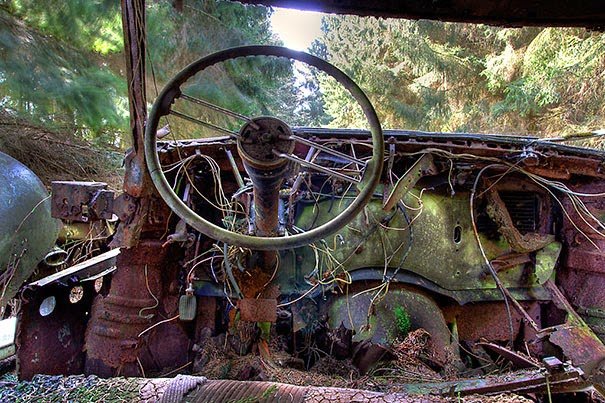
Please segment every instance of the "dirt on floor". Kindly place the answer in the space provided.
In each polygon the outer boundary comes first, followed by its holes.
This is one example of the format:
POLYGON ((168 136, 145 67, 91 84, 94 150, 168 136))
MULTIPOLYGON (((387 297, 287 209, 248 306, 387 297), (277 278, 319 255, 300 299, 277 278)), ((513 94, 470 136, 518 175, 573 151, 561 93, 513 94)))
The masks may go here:
MULTIPOLYGON (((270 359, 263 358, 252 346, 252 354, 238 355, 232 347, 233 343, 223 336, 208 338, 198 353, 198 361, 194 363, 194 374, 213 379, 222 379, 279 382, 301 386, 319 386, 368 390, 386 393, 398 393, 403 391, 402 385, 412 383, 439 382, 455 380, 458 375, 436 370, 425 359, 428 350, 429 334, 423 329, 416 329, 393 347, 394 359, 381 362, 366 374, 361 374, 350 359, 339 360, 321 351, 315 351, 315 361, 309 366, 309 361, 300 357, 295 357, 279 349, 278 340, 272 343, 270 359)), ((533 401, 521 396, 510 394, 501 394, 493 396, 471 396, 451 398, 433 396, 423 397, 422 401, 448 402, 452 401, 469 402, 528 402, 533 401)))

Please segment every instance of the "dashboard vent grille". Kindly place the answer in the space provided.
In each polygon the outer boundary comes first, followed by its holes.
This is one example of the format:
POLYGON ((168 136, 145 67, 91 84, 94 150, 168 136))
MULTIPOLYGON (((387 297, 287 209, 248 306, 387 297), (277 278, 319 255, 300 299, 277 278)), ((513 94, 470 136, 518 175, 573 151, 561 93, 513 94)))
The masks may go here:
POLYGON ((501 191, 499 194, 507 209, 515 226, 520 233, 525 234, 532 232, 537 232, 539 228, 539 223, 540 201, 539 197, 536 193, 519 191, 501 191))

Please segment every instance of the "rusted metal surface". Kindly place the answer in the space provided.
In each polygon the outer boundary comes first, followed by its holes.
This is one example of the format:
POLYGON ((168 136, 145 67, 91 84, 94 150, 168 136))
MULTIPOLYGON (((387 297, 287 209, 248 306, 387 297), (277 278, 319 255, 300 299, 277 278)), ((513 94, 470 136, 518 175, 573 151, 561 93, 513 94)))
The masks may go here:
POLYGON ((213 335, 216 329, 217 315, 217 299, 212 297, 198 297, 196 327, 194 340, 197 342, 206 328, 210 330, 210 335, 213 335))
POLYGON ((123 249, 117 260, 117 269, 113 277, 109 294, 104 297, 100 295, 95 299, 91 313, 91 318, 86 337, 86 372, 106 376, 125 375, 129 376, 142 375, 142 368, 148 370, 160 370, 186 359, 187 343, 184 339, 177 322, 158 326, 143 337, 139 336, 146 329, 170 315, 175 315, 178 308, 178 297, 173 297, 174 302, 170 305, 164 292, 165 284, 162 280, 162 272, 167 269, 167 249, 161 247, 161 242, 146 240, 133 249, 123 249))
POLYGON ((255 322, 275 322, 277 318, 277 301, 274 299, 265 299, 246 298, 239 300, 238 305, 241 320, 255 322))
POLYGON ((589 373, 597 367, 605 358, 605 349, 602 344, 590 330, 587 326, 583 327, 571 325, 559 325, 556 329, 549 337, 550 341, 562 349, 566 357, 572 360, 574 364, 583 368, 589 373))
POLYGON ((554 393, 582 391, 591 385, 582 379, 583 374, 582 370, 571 366, 567 366, 562 371, 550 373, 543 369, 523 370, 502 375, 498 375, 475 379, 465 380, 460 380, 438 383, 413 384, 403 385, 403 390, 408 393, 425 395, 434 394, 455 397, 476 394, 523 393, 554 393))
POLYGON ((107 189, 107 184, 99 182, 52 181, 52 197, 51 212, 53 217, 68 221, 85 222, 107 219, 111 219, 113 212, 113 206, 114 192, 107 189))
MULTIPOLYGON (((406 152, 420 152, 429 148, 441 149, 456 154, 472 154, 477 156, 477 167, 483 166, 480 157, 498 157, 522 152, 530 146, 538 155, 538 160, 530 164, 524 160, 518 163, 519 167, 545 178, 560 180, 568 179, 575 175, 587 175, 596 179, 605 179, 605 168, 601 151, 544 142, 537 138, 514 136, 485 135, 465 133, 436 133, 402 130, 384 130, 385 142, 394 144, 399 148, 405 148, 406 152)), ((230 170, 231 166, 224 152, 214 151, 220 147, 227 148, 234 152, 234 141, 226 137, 217 137, 194 140, 179 141, 178 146, 181 157, 185 158, 199 152, 213 156, 223 171, 230 170)), ((342 142, 348 139, 368 143, 369 132, 363 130, 347 129, 293 128, 294 133, 314 136, 314 140, 321 144, 342 142)), ((177 163, 176 142, 159 141, 157 149, 164 164, 177 163)), ((297 156, 304 158, 305 149, 297 150, 297 156)))
POLYGON ((490 24, 505 26, 526 26, 530 25, 545 26, 581 26, 596 29, 602 29, 605 18, 605 6, 598 0, 586 0, 580 3, 571 3, 561 0, 550 1, 546 0, 537 0, 530 2, 519 0, 511 0, 504 2, 488 2, 476 0, 453 0, 446 2, 441 1, 428 3, 422 0, 415 0, 403 2, 392 0, 378 2, 368 2, 361 0, 243 0, 242 3, 259 4, 276 7, 285 7, 334 13, 391 18, 422 19, 490 24))
POLYGON ((582 253, 570 247, 571 251, 566 260, 568 264, 574 264, 566 270, 559 272, 559 281, 574 306, 584 319, 599 337, 605 343, 605 291, 605 273, 601 272, 603 266, 593 266, 594 263, 598 263, 603 259, 598 256, 594 256, 592 252, 582 253))
POLYGON ((74 304, 69 301, 69 288, 54 286, 46 287, 43 292, 27 292, 22 304, 17 335, 18 359, 18 374, 21 379, 30 379, 36 374, 68 375, 82 373, 84 369, 84 339, 90 305, 95 293, 92 283, 84 286, 83 298, 74 304), (54 296, 56 300, 56 306, 49 316, 42 317, 39 312, 40 303, 48 296, 54 296))
POLYGON ((121 0, 122 20, 124 39, 124 44, 128 89, 128 94, 130 113, 130 128, 132 136, 132 147, 128 152, 124 160, 125 172, 123 188, 126 194, 132 198, 131 202, 134 206, 127 220, 123 220, 114 239, 114 246, 131 248, 136 245, 145 224, 145 220, 150 211, 152 202, 149 198, 153 191, 144 155, 144 134, 147 109, 146 88, 145 84, 146 70, 145 24, 146 24, 145 0, 121 0))
POLYGON ((522 235, 516 227, 506 206, 497 191, 492 190, 486 193, 489 201, 486 209, 488 214, 499 227, 499 231, 512 247, 514 251, 521 253, 526 253, 535 251, 543 248, 554 241, 554 235, 546 234, 541 234, 533 232, 522 235))
POLYGON ((246 165, 247 170, 254 183, 254 221, 255 231, 258 236, 276 236, 279 225, 278 209, 279 197, 279 190, 284 178, 284 175, 287 169, 287 165, 283 165, 273 170, 262 170, 246 165))
POLYGON ((114 212, 122 223, 130 223, 132 220, 137 210, 139 204, 138 199, 132 196, 127 193, 123 193, 114 200, 114 212))
POLYGON ((145 79, 146 75, 145 20, 145 0, 122 0, 121 3, 127 78, 130 115, 130 128, 132 136, 132 149, 128 154, 125 161, 126 172, 124 182, 124 190, 129 194, 135 197, 141 197, 151 190, 146 188, 148 176, 143 151, 144 124, 147 116, 145 79))
MULTIPOLYGON (((278 235, 279 223, 279 192, 282 184, 290 170, 290 165, 286 159, 276 157, 275 151, 290 153, 294 150, 295 143, 287 138, 291 133, 290 127, 276 118, 262 117, 250 121, 244 125, 240 131, 237 144, 239 154, 242 159, 244 167, 253 183, 253 199, 254 205, 253 218, 255 235, 262 237, 270 237, 278 235)), ((268 298, 247 288, 248 282, 242 282, 242 291, 249 296, 251 291, 256 298, 244 298, 237 303, 241 319, 245 321, 258 322, 275 322, 277 318, 277 302, 275 298, 268 298)), ((255 251, 249 261, 249 266, 256 270, 269 275, 269 279, 264 285, 260 293, 266 294, 265 289, 273 278, 271 274, 276 269, 277 255, 275 251, 255 251)))
MULTIPOLYGON (((605 254, 595 248, 590 247, 586 248, 581 248, 572 246, 569 253, 566 254, 565 264, 568 269, 578 272, 583 272, 584 275, 588 275, 597 279, 602 280, 599 278, 605 274, 605 254)), ((602 248, 605 244, 605 243, 596 239, 596 243, 602 248)), ((578 237, 574 236, 574 243, 579 242, 584 242, 578 237)), ((594 298, 594 295, 590 295, 590 298, 594 298)), ((571 283, 569 287, 573 287, 571 283)), ((580 276, 582 273, 578 273, 580 276)), ((585 299, 588 296, 584 296, 585 299)))
MULTIPOLYGON (((478 134, 470 133, 457 133, 427 132, 403 130, 385 130, 384 135, 387 142, 393 142, 401 147, 405 147, 406 152, 417 152, 432 148, 441 149, 457 154, 471 153, 477 156, 478 168, 480 164, 479 157, 495 157, 512 154, 517 151, 522 152, 529 148, 533 149, 538 159, 524 160, 517 165, 531 173, 537 173, 546 178, 560 179, 563 172, 566 178, 575 175, 588 175, 594 178, 605 178, 605 168, 601 151, 546 142, 534 137, 528 137, 478 134)), ((367 142, 369 133, 363 130, 351 129, 295 128, 294 133, 301 132, 320 137, 323 142, 333 142, 345 139, 353 139, 367 142)))
MULTIPOLYGON (((174 320, 158 326, 141 337, 145 338, 144 348, 142 348, 139 357, 141 365, 144 369, 146 376, 163 376, 161 374, 172 373, 179 368, 183 369, 187 368, 190 361, 189 355, 192 344, 189 335, 178 320, 174 320)), ((154 319, 157 324, 162 317, 154 319)), ((176 316, 177 311, 173 311, 176 316)))
POLYGON ((516 369, 536 368, 540 367, 539 363, 533 360, 529 357, 496 344, 487 342, 479 342, 477 344, 497 354, 511 362, 516 369))
MULTIPOLYGON (((566 247, 563 259, 563 268, 558 271, 558 282, 571 304, 599 337, 605 343, 605 291, 605 243, 605 239, 579 217, 570 199, 566 196, 563 200, 563 206, 569 213, 569 218, 564 219, 562 231, 566 247), (585 235, 581 234, 577 228, 581 230, 585 235), (574 226, 570 220, 573 220, 574 226)), ((605 197, 592 197, 584 199, 584 204, 596 217, 605 218, 605 197)), ((583 193, 605 193, 605 182, 594 183, 590 182, 574 188, 575 191, 583 193)))
POLYGON ((560 347, 565 355, 571 360, 573 364, 582 368, 590 377, 598 369, 601 364, 605 362, 605 345, 601 342, 567 300, 563 294, 555 284, 549 280, 545 285, 553 297, 553 301, 558 307, 566 312, 567 316, 566 322, 551 329, 545 329, 543 332, 548 334, 550 341, 560 347))
POLYGON ((137 198, 124 194, 116 199, 117 207, 116 213, 120 218, 121 222, 117 229, 110 246, 113 247, 133 248, 137 244, 139 235, 145 232, 156 234, 160 231, 164 231, 170 215, 170 210, 157 194, 151 194, 141 198, 137 198))
MULTIPOLYGON (((483 302, 458 306, 449 306, 444 309, 446 320, 450 322, 456 321, 460 340, 464 340, 476 342, 482 339, 493 341, 507 342, 510 338, 510 331, 508 325, 508 314, 503 304, 496 302, 483 302)), ((514 337, 516 337, 522 329, 525 334, 526 339, 531 346, 532 342, 538 343, 538 340, 532 337, 531 327, 524 322, 522 316, 517 310, 511 309, 511 318, 513 325, 514 337)), ((541 319, 541 311, 539 302, 522 302, 521 304, 527 313, 532 317, 535 322, 540 323, 541 319)))

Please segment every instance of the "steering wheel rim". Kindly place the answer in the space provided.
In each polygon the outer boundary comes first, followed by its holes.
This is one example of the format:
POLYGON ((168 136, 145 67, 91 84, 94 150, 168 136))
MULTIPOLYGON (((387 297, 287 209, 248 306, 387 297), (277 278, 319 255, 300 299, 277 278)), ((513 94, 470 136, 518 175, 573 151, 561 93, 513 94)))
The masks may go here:
POLYGON ((154 103, 146 125, 145 136, 145 156, 150 176, 158 192, 174 213, 184 220, 187 224, 209 237, 226 243, 256 250, 280 250, 300 247, 325 238, 348 224, 364 207, 371 199, 382 174, 384 150, 384 141, 381 126, 374 108, 365 94, 346 74, 326 61, 310 54, 278 46, 262 46, 256 45, 231 48, 201 58, 187 66, 166 85, 154 103), (177 195, 168 182, 162 170, 158 155, 156 134, 160 118, 169 114, 170 106, 181 93, 180 88, 189 78, 215 64, 238 58, 252 56, 270 56, 287 58, 302 62, 326 73, 338 81, 353 97, 361 107, 370 127, 373 147, 371 160, 367 163, 358 195, 340 214, 324 224, 303 233, 279 237, 264 237, 241 234, 220 227, 206 220, 189 208, 177 195))

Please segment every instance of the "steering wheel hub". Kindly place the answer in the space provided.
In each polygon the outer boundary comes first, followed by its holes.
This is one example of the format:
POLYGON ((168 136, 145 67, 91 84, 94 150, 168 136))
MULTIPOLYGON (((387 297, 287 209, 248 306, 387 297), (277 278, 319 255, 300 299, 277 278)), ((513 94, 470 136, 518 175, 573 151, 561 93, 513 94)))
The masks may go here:
POLYGON ((238 152, 247 164, 257 169, 262 169, 271 170, 283 165, 288 161, 279 154, 290 154, 294 151, 295 143, 291 138, 292 131, 288 125, 279 119, 272 117, 261 117, 252 119, 241 128, 237 142, 238 152))

